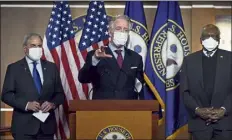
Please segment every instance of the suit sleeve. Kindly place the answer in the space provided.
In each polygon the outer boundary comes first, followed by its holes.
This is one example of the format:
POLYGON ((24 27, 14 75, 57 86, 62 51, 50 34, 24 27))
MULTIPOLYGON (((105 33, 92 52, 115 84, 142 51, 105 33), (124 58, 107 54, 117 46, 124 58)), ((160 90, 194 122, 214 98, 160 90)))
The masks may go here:
POLYGON ((196 107, 200 107, 199 106, 193 97, 191 96, 188 83, 187 65, 186 59, 185 59, 183 64, 182 69, 180 73, 180 90, 185 106, 189 112, 194 118, 195 114, 195 111, 196 107))
POLYGON ((20 109, 21 111, 25 111, 25 107, 26 107, 28 101, 22 97, 17 96, 16 90, 15 83, 14 68, 12 65, 8 65, 3 86, 2 92, 2 96, 1 98, 3 102, 12 107, 16 109, 20 109))
POLYGON ((91 83, 93 79, 92 79, 94 75, 96 70, 96 66, 93 66, 92 63, 92 56, 94 55, 94 51, 92 51, 87 54, 86 61, 84 65, 80 70, 78 76, 78 80, 82 83, 91 83))
POLYGON ((62 104, 64 103, 65 97, 61 81, 60 75, 55 64, 54 64, 55 80, 54 88, 54 92, 53 96, 54 95, 51 101, 51 102, 55 104, 56 108, 57 107, 62 104))
POLYGON ((140 91, 139 90, 140 99, 144 99, 144 90, 143 89, 144 83, 143 68, 143 64, 142 57, 140 57, 139 64, 137 71, 137 78, 140 82, 142 87, 140 91))
MULTIPOLYGON (((230 91, 225 99, 225 100, 222 106, 225 107, 226 111, 226 115, 231 114, 232 112, 232 86, 230 81, 230 91)), ((232 54, 230 53, 231 62, 230 67, 231 67, 230 70, 231 68, 230 73, 230 77, 231 75, 230 79, 232 82, 232 54)))

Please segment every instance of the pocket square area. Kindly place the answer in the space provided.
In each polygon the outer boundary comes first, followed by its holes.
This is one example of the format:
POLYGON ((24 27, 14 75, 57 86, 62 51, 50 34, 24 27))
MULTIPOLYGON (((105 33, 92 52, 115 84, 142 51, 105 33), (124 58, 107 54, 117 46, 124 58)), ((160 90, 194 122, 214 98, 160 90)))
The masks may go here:
POLYGON ((138 67, 131 67, 131 69, 136 69, 138 67))

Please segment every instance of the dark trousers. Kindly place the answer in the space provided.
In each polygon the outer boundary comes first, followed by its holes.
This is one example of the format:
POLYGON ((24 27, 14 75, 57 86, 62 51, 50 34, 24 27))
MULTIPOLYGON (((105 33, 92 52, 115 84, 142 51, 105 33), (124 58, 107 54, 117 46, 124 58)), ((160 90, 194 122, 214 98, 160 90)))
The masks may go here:
POLYGON ((223 130, 219 130, 211 128, 209 128, 203 131, 198 131, 192 132, 192 134, 193 140, 232 140, 232 131, 223 130))
POLYGON ((54 138, 54 134, 44 134, 43 131, 42 132, 40 128, 38 132, 38 133, 34 135, 23 134, 19 133, 13 133, 12 135, 14 139, 15 140, 53 140, 54 138))

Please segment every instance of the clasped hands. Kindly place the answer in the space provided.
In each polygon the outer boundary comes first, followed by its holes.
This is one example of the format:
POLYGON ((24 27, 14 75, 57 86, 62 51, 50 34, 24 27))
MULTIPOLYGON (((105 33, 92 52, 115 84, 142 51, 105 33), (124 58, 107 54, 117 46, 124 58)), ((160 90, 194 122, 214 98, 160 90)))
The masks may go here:
POLYGON ((206 121, 206 125, 208 125, 212 123, 214 123, 221 119, 225 114, 226 110, 223 108, 216 108, 210 107, 212 108, 197 108, 195 111, 196 115, 197 115, 206 121))
POLYGON ((44 113, 45 113, 51 110, 51 109, 55 109, 55 104, 50 102, 46 101, 40 105, 41 104, 35 101, 32 102, 28 102, 27 110, 34 111, 34 112, 38 112, 40 110, 44 113))

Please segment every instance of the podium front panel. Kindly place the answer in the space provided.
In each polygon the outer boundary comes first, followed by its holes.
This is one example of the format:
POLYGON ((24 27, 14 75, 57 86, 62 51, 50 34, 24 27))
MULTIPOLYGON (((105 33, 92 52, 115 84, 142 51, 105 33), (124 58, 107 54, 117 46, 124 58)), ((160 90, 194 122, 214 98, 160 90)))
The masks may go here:
POLYGON ((151 139, 152 137, 152 118, 151 111, 77 111, 76 114, 76 139, 116 139, 114 138, 121 139, 125 138, 128 139, 151 139))

